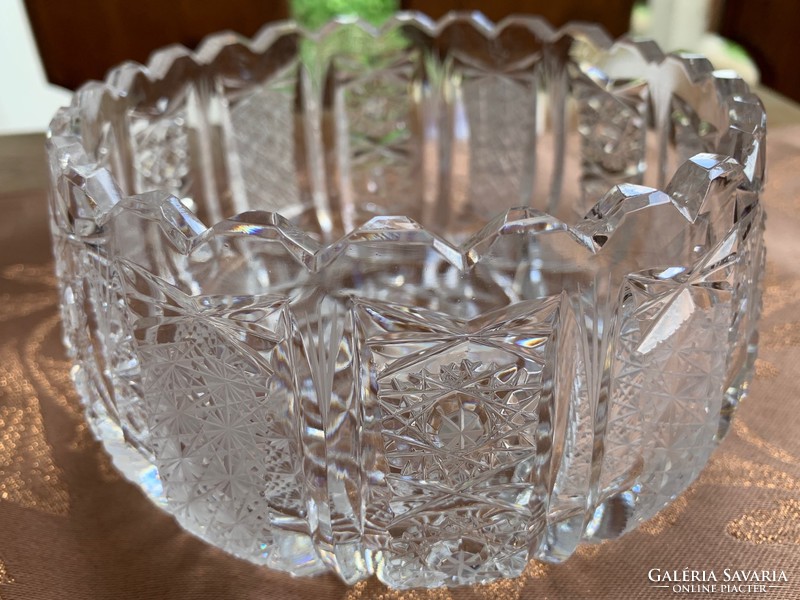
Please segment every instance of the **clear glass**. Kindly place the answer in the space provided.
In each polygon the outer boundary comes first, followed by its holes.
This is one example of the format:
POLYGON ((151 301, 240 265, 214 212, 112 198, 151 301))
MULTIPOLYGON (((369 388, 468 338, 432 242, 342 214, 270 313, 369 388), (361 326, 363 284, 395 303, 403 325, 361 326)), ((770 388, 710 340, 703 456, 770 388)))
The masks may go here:
POLYGON ((119 469, 192 533, 240 557, 300 576, 332 570, 349 584, 374 574, 394 588, 469 584, 519 575, 529 560, 564 561, 580 543, 618 537, 661 510, 696 477, 725 431, 752 374, 764 259, 762 190, 766 114, 742 80, 694 55, 663 55, 652 42, 612 41, 597 27, 571 25, 556 31, 537 17, 515 17, 494 26, 478 14, 453 14, 438 22, 402 12, 381 29, 343 20, 310 34, 289 21, 270 25, 251 41, 226 33, 210 37, 195 53, 173 46, 156 53, 146 67, 129 62, 82 88, 52 122, 48 145, 52 172, 52 223, 66 342, 89 421, 119 469))

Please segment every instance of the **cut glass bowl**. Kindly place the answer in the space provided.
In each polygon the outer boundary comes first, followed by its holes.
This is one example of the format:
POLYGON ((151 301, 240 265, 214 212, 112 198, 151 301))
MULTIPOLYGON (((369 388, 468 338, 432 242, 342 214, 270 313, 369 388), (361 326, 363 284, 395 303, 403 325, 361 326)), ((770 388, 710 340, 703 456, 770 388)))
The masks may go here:
POLYGON ((725 431, 752 374, 764 260, 762 190, 766 113, 745 82, 696 55, 664 55, 652 42, 612 41, 597 27, 573 24, 556 31, 536 17, 514 17, 494 26, 478 14, 453 14, 436 23, 419 14, 401 13, 380 29, 342 20, 310 34, 289 21, 270 25, 250 41, 228 32, 210 37, 195 53, 175 45, 154 54, 147 67, 126 62, 101 82, 88 83, 52 121, 48 145, 52 176, 51 216, 66 342, 75 365, 72 372, 90 423, 119 469, 193 534, 240 557, 300 576, 331 570, 351 584, 372 574, 397 588, 468 584, 519 575, 529 560, 563 561, 580 543, 618 537, 658 512, 695 479, 725 431))

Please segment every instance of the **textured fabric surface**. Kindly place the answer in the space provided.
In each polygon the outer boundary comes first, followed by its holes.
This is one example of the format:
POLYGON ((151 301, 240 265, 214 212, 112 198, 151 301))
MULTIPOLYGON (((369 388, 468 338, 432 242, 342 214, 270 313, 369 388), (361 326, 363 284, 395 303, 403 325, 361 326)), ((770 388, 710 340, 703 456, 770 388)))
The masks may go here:
POLYGON ((184 531, 115 472, 83 422, 61 343, 47 229, 44 187, 25 192, 0 190, 0 592, 0 599, 234 599, 407 599, 630 598, 705 597, 703 593, 679 594, 648 581, 649 570, 714 570, 719 577, 725 568, 784 571, 788 580, 757 594, 731 594, 737 597, 800 598, 800 278, 800 126, 772 130, 768 147, 769 179, 766 195, 768 263, 757 375, 748 399, 740 408, 731 432, 696 483, 662 514, 620 540, 582 549, 562 566, 532 563, 521 578, 478 587, 449 590, 393 592, 373 579, 349 589, 332 576, 296 579, 242 562, 204 544, 184 531))

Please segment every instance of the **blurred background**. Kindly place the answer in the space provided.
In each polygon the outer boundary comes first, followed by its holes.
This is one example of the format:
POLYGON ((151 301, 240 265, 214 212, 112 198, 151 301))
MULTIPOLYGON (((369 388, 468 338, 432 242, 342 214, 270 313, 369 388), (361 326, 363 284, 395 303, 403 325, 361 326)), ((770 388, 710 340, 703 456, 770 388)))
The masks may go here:
POLYGON ((312 29, 337 14, 357 15, 377 25, 397 10, 420 10, 436 18, 449 10, 479 10, 495 21, 513 13, 537 13, 557 26, 574 19, 601 23, 614 37, 628 34, 655 38, 665 50, 698 51, 709 57, 717 68, 733 68, 752 84, 760 84, 800 102, 800 71, 796 63, 796 31, 800 18, 800 3, 796 0, 467 0, 233 0, 198 2, 194 0, 72 0, 66 3, 49 0, 0 0, 0 134, 44 131, 55 109, 69 102, 70 92, 89 79, 101 79, 108 69, 125 60, 145 61, 153 50, 176 41, 192 48, 206 35, 226 28, 251 37, 265 22, 294 16, 312 29))

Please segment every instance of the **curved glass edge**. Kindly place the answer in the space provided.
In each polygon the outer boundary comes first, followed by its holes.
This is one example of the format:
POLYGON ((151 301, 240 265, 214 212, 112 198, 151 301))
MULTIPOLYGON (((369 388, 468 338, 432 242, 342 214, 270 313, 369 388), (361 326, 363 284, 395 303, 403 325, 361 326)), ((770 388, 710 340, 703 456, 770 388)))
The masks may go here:
MULTIPOLYGON (((125 195, 120 191, 131 186, 119 181, 93 158, 92 151, 101 135, 108 135, 98 120, 110 102, 134 102, 144 94, 138 87, 189 76, 201 69, 226 70, 227 52, 237 47, 249 52, 244 58, 253 61, 287 36, 299 36, 320 43, 336 35, 342 27, 354 27, 376 39, 389 35, 398 26, 411 26, 430 36, 441 35, 456 24, 467 24, 482 36, 491 39, 497 38, 508 28, 524 28, 543 44, 553 44, 566 37, 573 41, 572 57, 584 80, 602 90, 617 81, 643 80, 653 89, 654 117, 660 120, 669 118, 669 98, 659 93, 659 79, 679 73, 685 82, 675 91, 691 104, 705 95, 706 99, 700 115, 724 132, 715 151, 721 157, 731 157, 742 165, 747 179, 742 185, 757 192, 763 185, 766 118, 762 103, 733 72, 713 71, 708 61, 696 55, 684 54, 663 55, 653 43, 622 39, 613 44, 597 27, 571 23, 556 31, 540 19, 531 17, 511 17, 494 26, 478 13, 451 14, 436 23, 418 13, 401 13, 378 29, 361 21, 344 20, 332 23, 316 32, 308 32, 290 22, 270 24, 250 41, 230 33, 212 35, 193 52, 176 45, 154 53, 147 66, 127 62, 110 72, 105 83, 90 82, 76 93, 72 105, 55 115, 49 131, 51 164, 68 178, 70 169, 79 168, 111 183, 102 190, 95 190, 95 197, 87 190, 88 205, 80 208, 73 219, 92 220, 99 226, 109 218, 109 212, 125 195), (716 103, 707 103, 708 93, 718 98, 716 103)), ((210 227, 195 217, 194 221, 204 229, 225 230, 222 222, 210 227)), ((676 173, 672 183, 662 180, 666 187, 681 183, 676 173)), ((116 164, 117 178, 129 170, 116 164)), ((60 222, 70 232, 72 226, 66 218, 60 222)), ((306 234, 309 248, 315 243, 313 236, 306 234)), ((612 225, 605 228, 605 235, 614 235, 612 225)), ((586 214, 595 213, 602 199, 586 214)), ((341 247, 341 239, 328 245, 341 247)), ((321 254, 336 252, 323 247, 321 254)), ((260 221, 275 217, 259 216, 260 221)), ((236 220, 247 221, 241 214, 236 220)), ((164 227, 172 226, 165 218, 164 227)))

